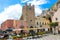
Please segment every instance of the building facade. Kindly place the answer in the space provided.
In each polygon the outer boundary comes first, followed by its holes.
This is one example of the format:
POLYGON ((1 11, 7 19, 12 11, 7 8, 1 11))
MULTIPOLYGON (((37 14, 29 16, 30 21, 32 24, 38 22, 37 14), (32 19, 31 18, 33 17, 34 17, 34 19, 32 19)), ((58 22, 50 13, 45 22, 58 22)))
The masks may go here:
POLYGON ((50 26, 49 25, 50 21, 48 19, 38 16, 40 17, 36 17, 35 22, 36 27, 41 30, 45 31, 49 31, 50 30, 50 26))
POLYGON ((19 33, 20 29, 19 31, 18 29, 26 28, 26 21, 22 20, 15 20, 9 19, 7 20, 1 24, 1 29, 5 31, 6 30, 9 28, 13 28, 13 31, 16 31, 16 33, 19 33), (16 29, 18 30, 15 30, 16 29))
POLYGON ((20 20, 25 20, 27 24, 27 27, 31 28, 29 27, 35 27, 35 12, 34 5, 28 4, 30 5, 25 4, 27 5, 23 6, 22 11, 22 15, 20 20))
POLYGON ((57 32, 59 32, 60 34, 60 1, 59 1, 55 4, 54 8, 55 7, 54 9, 56 9, 56 12, 54 14, 52 18, 52 22, 58 22, 58 26, 56 28, 57 32))
POLYGON ((58 22, 58 25, 57 30, 60 31, 60 8, 56 11, 58 12, 55 12, 54 16, 52 18, 52 22, 58 22))
POLYGON ((4 30, 9 29, 7 28, 13 27, 13 20, 9 19, 10 20, 7 20, 1 24, 1 29, 4 30))

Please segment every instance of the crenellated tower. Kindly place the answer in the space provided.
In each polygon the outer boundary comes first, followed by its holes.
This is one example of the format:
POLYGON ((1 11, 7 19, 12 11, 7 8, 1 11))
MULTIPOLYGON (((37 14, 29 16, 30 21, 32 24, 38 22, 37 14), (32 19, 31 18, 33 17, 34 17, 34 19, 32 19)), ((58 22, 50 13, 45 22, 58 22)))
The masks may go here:
POLYGON ((26 21, 27 25, 27 27, 35 27, 35 12, 34 5, 28 4, 30 5, 25 4, 27 5, 23 6, 22 10, 22 14, 21 19, 22 20, 26 21))

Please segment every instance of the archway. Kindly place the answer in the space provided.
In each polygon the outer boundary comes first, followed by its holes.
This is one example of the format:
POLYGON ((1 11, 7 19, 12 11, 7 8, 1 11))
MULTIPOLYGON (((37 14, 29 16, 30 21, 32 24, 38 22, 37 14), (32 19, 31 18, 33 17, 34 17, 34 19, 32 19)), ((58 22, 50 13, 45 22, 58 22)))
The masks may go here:
POLYGON ((33 28, 33 26, 30 26, 30 28, 33 28))
POLYGON ((52 27, 50 27, 50 32, 54 32, 52 30, 52 27))

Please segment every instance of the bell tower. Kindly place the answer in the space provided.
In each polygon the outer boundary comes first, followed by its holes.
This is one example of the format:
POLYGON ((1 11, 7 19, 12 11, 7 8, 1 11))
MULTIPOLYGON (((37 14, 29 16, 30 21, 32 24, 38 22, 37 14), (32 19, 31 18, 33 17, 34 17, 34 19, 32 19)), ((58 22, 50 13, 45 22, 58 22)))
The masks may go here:
POLYGON ((35 27, 35 12, 34 5, 29 4, 28 6, 27 3, 24 7, 23 5, 22 12, 21 20, 25 20, 27 24, 27 27, 31 27, 29 28, 34 27, 35 27))

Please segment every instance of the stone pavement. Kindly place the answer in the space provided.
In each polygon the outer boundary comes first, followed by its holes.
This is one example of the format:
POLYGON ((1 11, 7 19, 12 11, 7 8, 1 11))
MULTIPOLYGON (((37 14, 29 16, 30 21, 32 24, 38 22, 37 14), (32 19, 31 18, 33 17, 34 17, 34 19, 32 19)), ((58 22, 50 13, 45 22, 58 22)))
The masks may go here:
POLYGON ((55 35, 49 34, 51 35, 44 36, 40 38, 30 39, 23 39, 26 40, 60 40, 60 35, 55 35))
POLYGON ((45 36, 41 38, 39 39, 41 40, 60 40, 60 35, 47 35, 49 36, 45 36))

